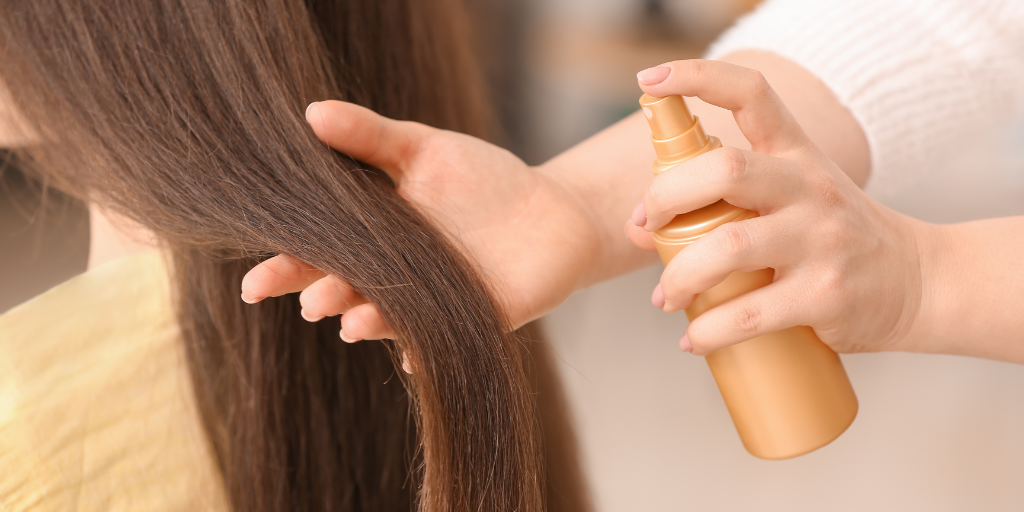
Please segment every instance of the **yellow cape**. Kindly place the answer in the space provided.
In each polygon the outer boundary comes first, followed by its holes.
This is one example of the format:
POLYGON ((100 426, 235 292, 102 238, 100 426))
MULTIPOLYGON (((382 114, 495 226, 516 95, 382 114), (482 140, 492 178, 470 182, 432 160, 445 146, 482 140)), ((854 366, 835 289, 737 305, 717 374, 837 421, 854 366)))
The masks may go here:
POLYGON ((160 253, 149 253, 116 260, 72 279, 0 316, 0 511, 227 511, 223 488, 198 417, 178 329, 171 306, 167 274, 160 253))

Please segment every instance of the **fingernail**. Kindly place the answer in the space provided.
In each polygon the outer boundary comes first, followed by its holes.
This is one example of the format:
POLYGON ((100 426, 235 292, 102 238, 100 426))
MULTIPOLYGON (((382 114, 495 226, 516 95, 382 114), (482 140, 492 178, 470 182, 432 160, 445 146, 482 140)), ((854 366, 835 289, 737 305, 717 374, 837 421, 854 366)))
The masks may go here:
POLYGON ((311 102, 307 107, 305 111, 305 117, 308 119, 310 113, 310 109, 319 102, 311 102))
POLYGON ((300 310, 300 314, 304 320, 311 322, 317 322, 325 318, 325 314, 318 317, 312 317, 308 316, 304 308, 300 310))
POLYGON ((248 304, 254 304, 259 302, 265 299, 261 297, 257 298, 247 298, 245 294, 243 292, 241 295, 241 300, 242 300, 248 304))
POLYGON ((652 297, 652 304, 660 309, 664 307, 665 301, 665 296, 661 284, 659 283, 654 290, 652 297))
POLYGON ((685 352, 692 352, 693 348, 688 338, 688 335, 684 334, 684 336, 680 339, 679 344, 681 350, 685 352))
POLYGON ((352 343, 357 342, 362 340, 361 338, 357 338, 353 337, 351 338, 346 335, 344 330, 341 330, 339 333, 341 339, 346 342, 348 343, 352 343))
POLYGON ((408 374, 412 374, 413 373, 410 360, 407 353, 403 351, 402 358, 402 367, 404 371, 408 374))
POLYGON ((636 75, 640 84, 648 86, 658 84, 664 81, 671 74, 671 68, 664 66, 658 66, 643 70, 636 75))

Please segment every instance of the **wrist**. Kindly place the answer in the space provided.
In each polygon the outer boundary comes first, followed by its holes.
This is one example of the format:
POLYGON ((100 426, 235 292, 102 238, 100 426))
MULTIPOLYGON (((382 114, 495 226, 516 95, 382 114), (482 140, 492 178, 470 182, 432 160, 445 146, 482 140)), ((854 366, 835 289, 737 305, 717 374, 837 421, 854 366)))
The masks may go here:
POLYGON ((573 292, 580 290, 605 279, 610 257, 608 249, 610 245, 607 230, 603 229, 600 216, 593 205, 598 204, 585 187, 577 180, 561 171, 557 166, 545 164, 533 168, 547 182, 554 193, 547 228, 558 231, 558 239, 573 241, 561 247, 574 252, 572 256, 578 264, 578 274, 574 283, 573 292))
POLYGON ((535 168, 540 175, 549 180, 562 192, 567 204, 581 211, 590 237, 587 242, 590 249, 593 263, 582 273, 577 290, 656 263, 658 259, 654 253, 637 248, 627 237, 624 231, 625 223, 654 176, 651 170, 654 153, 646 120, 639 111, 535 168))
POLYGON ((949 319, 956 314, 952 305, 956 290, 949 286, 948 280, 950 261, 955 253, 955 242, 952 231, 949 226, 935 225, 909 218, 912 232, 911 238, 915 246, 918 274, 908 287, 907 296, 917 303, 916 313, 910 326, 900 343, 896 344, 895 350, 922 353, 956 353, 949 345, 949 319))

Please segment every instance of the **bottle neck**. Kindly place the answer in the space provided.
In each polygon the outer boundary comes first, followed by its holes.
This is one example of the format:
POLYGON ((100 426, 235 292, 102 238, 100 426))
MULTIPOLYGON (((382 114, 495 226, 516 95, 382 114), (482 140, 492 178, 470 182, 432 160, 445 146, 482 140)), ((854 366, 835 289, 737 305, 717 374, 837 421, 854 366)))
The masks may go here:
POLYGON ((652 167, 656 175, 663 172, 669 168, 699 155, 721 147, 720 141, 715 137, 709 137, 704 130, 698 118, 694 117, 695 122, 689 129, 674 137, 667 139, 658 139, 651 136, 656 155, 656 159, 652 167))
MULTIPOLYGON (((698 117, 692 115, 681 96, 653 97, 646 94, 639 100, 652 131, 652 141, 656 154, 653 169, 656 175, 695 157, 721 147, 719 139, 706 133, 698 117)), ((667 225, 653 233, 654 242, 665 264, 683 248, 724 223, 742 220, 758 216, 755 212, 736 207, 721 200, 710 205, 678 216, 667 225)))

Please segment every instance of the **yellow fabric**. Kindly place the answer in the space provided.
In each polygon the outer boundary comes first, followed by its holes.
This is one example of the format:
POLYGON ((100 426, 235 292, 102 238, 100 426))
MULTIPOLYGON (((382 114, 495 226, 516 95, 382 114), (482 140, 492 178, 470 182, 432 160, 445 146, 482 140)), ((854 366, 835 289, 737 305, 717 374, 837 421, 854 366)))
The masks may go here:
POLYGON ((200 424, 169 295, 167 275, 159 253, 150 253, 117 260, 77 277, 0 316, 0 511, 228 511, 221 483, 200 424))

